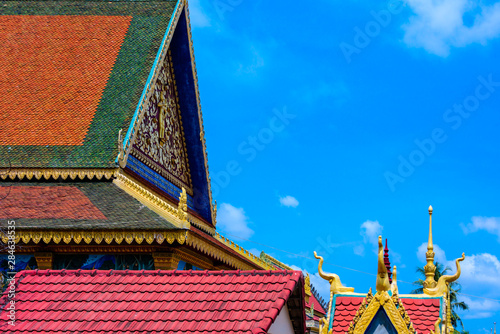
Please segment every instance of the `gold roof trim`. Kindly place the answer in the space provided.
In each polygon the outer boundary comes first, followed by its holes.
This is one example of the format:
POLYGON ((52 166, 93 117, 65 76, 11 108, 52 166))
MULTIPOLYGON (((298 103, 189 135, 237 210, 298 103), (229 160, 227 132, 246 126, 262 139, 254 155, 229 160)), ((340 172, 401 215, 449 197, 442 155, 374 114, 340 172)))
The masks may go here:
MULTIPOLYGON (((187 239, 186 244, 192 247, 196 250, 200 251, 226 264, 242 270, 249 270, 256 269, 256 267, 260 267, 267 270, 272 270, 274 268, 266 267, 249 259, 243 252, 249 252, 240 247, 242 251, 238 251, 232 247, 231 248, 241 255, 246 259, 250 260, 249 262, 255 264, 255 266, 250 265, 250 264, 243 261, 236 257, 230 255, 227 251, 222 248, 218 247, 193 233, 190 233, 187 239)), ((220 241, 219 236, 214 238, 220 241)))
MULTIPOLYGON (((134 241, 139 244, 151 244, 155 241, 160 244, 166 242, 171 245, 175 240, 180 244, 184 244, 187 237, 187 231, 174 231, 170 232, 160 231, 56 231, 25 231, 16 229, 15 240, 16 244, 21 243, 27 244, 31 241, 36 244, 42 243, 47 244, 53 242, 56 244, 65 244, 74 243, 83 245, 93 243, 106 245, 112 243, 123 244, 130 244, 134 241)), ((1 238, 4 243, 8 242, 8 237, 5 233, 1 238)))
POLYGON ((389 319, 396 329, 398 334, 415 334, 415 330, 411 321, 404 307, 397 294, 395 294, 391 297, 386 291, 379 291, 374 295, 372 295, 371 289, 362 303, 349 327, 348 334, 364 334, 376 314, 380 308, 383 308, 389 319))
POLYGON ((153 211, 179 228, 189 229, 190 225, 189 221, 187 219, 187 208, 185 209, 184 204, 180 201, 184 201, 185 189, 181 195, 178 207, 176 208, 168 202, 140 184, 141 183, 136 182, 121 172, 119 172, 116 179, 113 180, 113 183, 153 211))
POLYGON ((189 228, 189 224, 192 224, 207 233, 213 236, 215 233, 215 228, 211 226, 206 222, 193 215, 185 210, 188 197, 181 194, 179 203, 177 203, 177 208, 173 205, 176 205, 158 196, 143 185, 133 180, 120 171, 117 175, 117 178, 113 181, 119 188, 123 190, 159 215, 180 228, 189 228), (182 206, 181 203, 181 196, 182 198, 182 206))
POLYGON ((221 242, 228 247, 252 262, 266 270, 277 270, 273 266, 251 253, 249 251, 238 245, 229 239, 221 235, 217 232, 216 231, 214 238, 221 242))
POLYGON ((86 179, 91 180, 95 178, 98 180, 104 179, 108 180, 117 177, 118 169, 114 168, 103 168, 99 169, 91 168, 20 168, 2 168, 0 171, 0 178, 5 181, 8 177, 12 180, 17 179, 21 180, 25 178, 29 180, 38 180, 43 179, 47 180, 51 179, 55 180, 59 178, 63 180, 69 179, 72 180, 78 179, 82 180, 86 179))
POLYGON ((263 251, 262 251, 259 258, 273 266, 277 268, 275 269, 279 269, 282 268, 286 270, 293 270, 292 268, 281 262, 275 258, 268 254, 263 251))

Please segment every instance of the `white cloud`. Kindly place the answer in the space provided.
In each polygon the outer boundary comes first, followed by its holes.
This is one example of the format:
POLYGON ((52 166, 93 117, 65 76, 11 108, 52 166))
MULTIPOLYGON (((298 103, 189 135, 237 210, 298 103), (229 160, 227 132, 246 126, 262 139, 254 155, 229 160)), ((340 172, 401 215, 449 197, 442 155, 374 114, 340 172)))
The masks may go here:
POLYGON ((492 316, 496 311, 500 310, 500 302, 489 299, 473 298, 466 296, 461 295, 460 300, 464 301, 469 307, 469 311, 464 314, 463 319, 477 319, 488 318, 492 316))
POLYGON ((368 220, 361 224, 361 229, 360 233, 363 238, 363 239, 366 244, 370 244, 374 247, 374 251, 377 252, 378 250, 378 236, 382 234, 383 226, 377 221, 372 221, 368 220))
POLYGON ((250 74, 255 75, 257 74, 257 70, 261 68, 265 65, 265 62, 263 56, 262 56, 260 51, 253 45, 251 45, 248 54, 251 55, 251 60, 247 61, 247 63, 246 64, 240 63, 237 72, 237 74, 241 75, 242 74, 250 74))
POLYGON ((359 245, 354 246, 353 250, 354 254, 361 256, 364 256, 364 251, 365 249, 363 244, 359 244, 359 245))
POLYGON ((473 43, 479 43, 484 45, 490 40, 500 35, 500 2, 487 6, 482 1, 476 0, 407 0, 407 5, 416 14, 411 16, 408 23, 403 26, 405 33, 404 40, 407 45, 426 49, 430 53, 444 57, 448 56, 451 47, 463 47, 473 43))
POLYGON ((297 207, 299 204, 298 200, 295 197, 291 196, 287 196, 283 197, 280 197, 280 201, 281 205, 288 207, 297 207))
POLYGON ((460 225, 465 235, 466 234, 473 233, 479 230, 484 230, 491 234, 498 236, 498 240, 500 243, 500 217, 484 217, 476 216, 472 218, 472 223, 469 223, 466 225, 462 223, 460 225))
POLYGON ((217 227, 229 234, 235 235, 242 238, 247 238, 251 237, 255 232, 248 226, 250 223, 247 216, 246 216, 243 208, 237 208, 227 203, 222 203, 218 212, 217 223, 217 227))
MULTIPOLYGON (((499 296, 498 290, 500 287, 500 262, 495 255, 487 253, 480 254, 467 256, 462 263, 462 273, 459 281, 465 288, 495 291, 496 295, 499 296)), ((448 265, 455 270, 455 265, 451 260, 448 265)))
MULTIPOLYGON (((435 261, 446 265, 447 261, 445 253, 437 244, 433 244, 433 250, 435 254, 435 261)), ((418 248, 417 253, 417 257, 422 263, 426 263, 427 242, 423 242, 418 248)))
POLYGON ((193 27, 206 27, 211 26, 210 20, 206 14, 204 12, 201 5, 200 6, 199 0, 190 0, 189 3, 189 10, 190 22, 193 27))

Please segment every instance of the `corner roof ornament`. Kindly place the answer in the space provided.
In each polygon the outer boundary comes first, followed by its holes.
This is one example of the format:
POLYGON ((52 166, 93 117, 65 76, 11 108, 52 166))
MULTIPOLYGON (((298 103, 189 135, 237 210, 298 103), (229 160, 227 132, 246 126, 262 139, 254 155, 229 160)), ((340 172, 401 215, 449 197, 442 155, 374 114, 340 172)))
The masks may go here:
POLYGON ((317 255, 316 251, 314 251, 315 258, 320 260, 318 264, 318 272, 321 278, 327 280, 330 284, 330 297, 328 307, 326 321, 324 317, 320 320, 319 331, 322 334, 327 334, 330 322, 330 318, 332 310, 332 307, 336 307, 332 303, 334 294, 345 292, 354 292, 354 288, 348 287, 343 286, 338 275, 331 273, 326 273, 322 270, 322 266, 324 261, 323 257, 317 255))
POLYGON ((429 224, 429 234, 428 245, 426 255, 427 264, 424 266, 424 270, 426 277, 425 281, 423 283, 423 290, 424 294, 431 296, 442 296, 448 292, 448 284, 455 281, 460 277, 461 271, 460 262, 466 258, 463 252, 462 257, 455 260, 457 269, 457 272, 453 275, 442 275, 436 283, 435 279, 435 273, 436 267, 434 264, 434 256, 432 236, 432 214, 433 210, 432 206, 429 206, 429 213, 430 217, 429 224))

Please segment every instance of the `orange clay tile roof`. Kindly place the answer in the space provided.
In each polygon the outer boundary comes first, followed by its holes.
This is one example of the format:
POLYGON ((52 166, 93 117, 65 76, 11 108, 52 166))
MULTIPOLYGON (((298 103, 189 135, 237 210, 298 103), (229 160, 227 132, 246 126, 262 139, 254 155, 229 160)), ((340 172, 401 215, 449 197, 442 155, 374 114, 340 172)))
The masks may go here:
POLYGON ((82 145, 93 118, 131 20, 131 16, 45 16, 5 15, 0 18, 0 89, 3 93, 0 102, 2 129, 0 139, 0 145, 82 145))
POLYGON ((8 220, 15 220, 16 230, 37 230, 60 229, 69 230, 73 229, 126 230, 144 229, 149 230, 170 230, 177 229, 177 227, 155 213, 111 182, 0 182, 0 229, 8 227, 8 220))
POLYGON ((15 219, 19 218, 38 219, 62 218, 71 219, 106 219, 103 213, 77 188, 73 186, 14 186, 10 187, 0 187, 0 219, 15 219))
POLYGON ((11 167, 44 168, 114 168, 118 151, 117 142, 119 129, 128 130, 167 30, 170 20, 178 0, 105 1, 67 0, 26 1, 4 1, 0 7, 0 88, 2 95, 0 102, 0 168, 11 167))

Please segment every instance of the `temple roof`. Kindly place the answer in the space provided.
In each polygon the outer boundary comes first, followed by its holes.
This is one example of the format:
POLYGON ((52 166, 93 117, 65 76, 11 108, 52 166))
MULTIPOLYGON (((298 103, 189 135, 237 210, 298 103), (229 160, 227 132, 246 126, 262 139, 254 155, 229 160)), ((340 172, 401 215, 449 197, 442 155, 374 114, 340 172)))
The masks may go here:
POLYGON ((327 311, 324 308, 322 304, 318 298, 320 298, 318 294, 315 292, 314 288, 311 283, 311 291, 313 292, 309 298, 309 300, 306 304, 307 309, 308 308, 311 308, 311 305, 314 304, 314 311, 317 312, 322 313, 320 314, 326 315, 327 311))
POLYGON ((13 327, 8 326, 8 311, 5 307, 9 301, 7 291, 0 300, 0 329, 7 329, 12 333, 65 333, 69 332, 102 333, 156 333, 160 332, 197 333, 266 333, 281 312, 287 308, 295 333, 305 333, 304 290, 304 279, 302 273, 297 271, 115 271, 69 271, 41 270, 19 272, 16 277, 16 321, 13 327))
POLYGON ((137 229, 144 230, 151 229, 162 230, 177 229, 178 227, 154 212, 111 182, 85 182, 80 182, 0 182, 0 216, 1 224, 6 226, 8 220, 16 220, 16 229, 27 229, 31 230, 46 229, 57 229, 86 230, 93 229, 106 230, 137 229))
MULTIPOLYGON (((399 297, 417 333, 427 334, 434 329, 434 324, 439 317, 442 298, 437 297, 433 298, 415 295, 408 297, 401 295, 399 297)), ((335 298, 335 306, 332 311, 333 315, 333 333, 344 333, 348 332, 350 324, 353 321, 356 314, 366 296, 337 295, 335 298)))
POLYGON ((115 167, 115 160, 118 154, 117 141, 119 130, 128 128, 134 115, 167 29, 177 1, 6 1, 0 8, 0 87, 2 92, 0 121, 2 125, 0 132, 0 167, 59 168, 101 168, 115 167))

